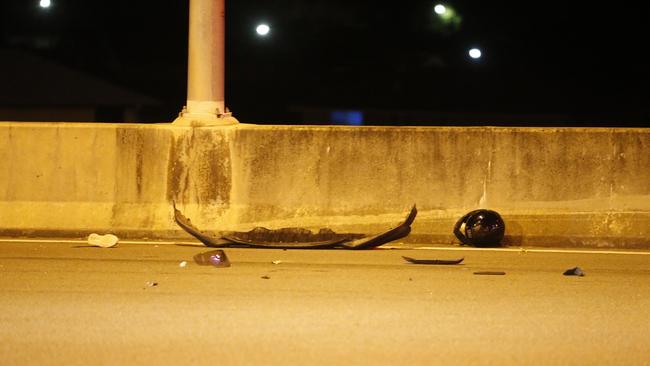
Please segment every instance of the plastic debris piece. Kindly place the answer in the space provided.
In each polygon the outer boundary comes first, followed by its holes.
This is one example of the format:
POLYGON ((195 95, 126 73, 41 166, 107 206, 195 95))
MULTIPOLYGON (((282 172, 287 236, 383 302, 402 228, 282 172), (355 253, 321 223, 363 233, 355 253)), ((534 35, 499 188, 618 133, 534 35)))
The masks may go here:
POLYGON ((266 275, 260 277, 263 279, 270 279, 270 277, 266 275))
POLYGON ((203 252, 195 255, 194 258, 195 262, 200 265, 208 265, 216 267, 230 267, 231 264, 226 254, 223 250, 211 250, 213 251, 203 252))
POLYGON ((416 206, 414 205, 405 220, 397 226, 383 233, 355 240, 348 243, 342 243, 342 246, 347 249, 352 249, 356 250, 374 248, 389 242, 397 240, 405 237, 410 233, 411 229, 410 225, 412 224, 417 214, 416 206))
POLYGON ((98 246, 104 248, 108 248, 116 246, 119 240, 118 237, 112 234, 101 235, 93 233, 88 236, 88 244, 95 246, 98 246))
POLYGON ((440 265, 453 265, 460 264, 464 259, 464 257, 459 259, 448 260, 434 259, 417 259, 409 257, 403 256, 401 257, 410 263, 417 264, 440 265))
POLYGON ((569 269, 564 272, 563 275, 568 276, 585 276, 585 274, 583 270, 579 267, 575 267, 570 269, 569 269))
POLYGON ((182 261, 179 263, 179 267, 184 268, 187 266, 187 262, 186 261, 182 261))
POLYGON ((283 262, 280 260, 275 260, 271 262, 274 264, 279 264, 283 262))
POLYGON ((233 246, 244 246, 258 248, 299 249, 334 248, 357 249, 370 249, 407 236, 411 230, 410 226, 413 222, 417 214, 417 210, 414 205, 404 221, 394 228, 376 235, 368 235, 357 233, 337 233, 328 228, 324 228, 317 232, 302 228, 282 228, 273 230, 262 227, 258 227, 246 232, 224 231, 209 233, 202 231, 193 225, 190 219, 186 217, 178 210, 173 201, 174 217, 177 224, 184 230, 207 246, 217 248, 233 246))
POLYGON ((475 275, 505 275, 506 273, 502 271, 478 271, 473 273, 475 275))
POLYGON ((147 288, 154 287, 158 285, 158 283, 153 281, 147 281, 145 284, 145 289, 147 288))

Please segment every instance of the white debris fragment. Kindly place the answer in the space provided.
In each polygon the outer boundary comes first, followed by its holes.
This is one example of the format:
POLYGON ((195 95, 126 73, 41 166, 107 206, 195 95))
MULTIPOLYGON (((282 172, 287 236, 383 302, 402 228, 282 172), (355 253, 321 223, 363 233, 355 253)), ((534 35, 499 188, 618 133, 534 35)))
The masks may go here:
POLYGON ((182 261, 179 263, 179 267, 184 268, 187 266, 187 261, 182 261))
POLYGON ((116 246, 119 240, 118 237, 112 234, 101 235, 93 233, 88 236, 88 244, 95 246, 98 246, 104 248, 108 248, 116 246))
POLYGON ((275 260, 271 262, 274 264, 279 264, 283 262, 280 260, 275 260))

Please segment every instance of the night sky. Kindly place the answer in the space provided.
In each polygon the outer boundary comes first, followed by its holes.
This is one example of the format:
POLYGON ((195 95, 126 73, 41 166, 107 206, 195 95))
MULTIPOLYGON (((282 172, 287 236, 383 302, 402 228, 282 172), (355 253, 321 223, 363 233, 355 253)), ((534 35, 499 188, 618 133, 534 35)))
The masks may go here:
MULTIPOLYGON (((328 123, 328 114, 306 115, 304 111, 363 110, 365 124, 424 125, 488 125, 646 126, 650 124, 650 60, 647 55, 650 18, 648 6, 627 3, 519 1, 515 2, 464 0, 444 2, 409 0, 386 2, 359 0, 227 0, 227 104, 241 123, 328 123), (456 17, 446 20, 432 10, 439 2, 455 12, 456 17), (254 32, 259 23, 267 23, 272 29, 265 38, 254 32), (467 54, 471 47, 481 48, 482 57, 475 61, 467 54)), ((0 47, 23 50, 89 73, 162 101, 161 106, 146 110, 145 121, 172 121, 185 102, 188 0, 118 0, 110 1, 53 0, 50 9, 40 9, 37 0, 3 0, 1 7, 0 47)))

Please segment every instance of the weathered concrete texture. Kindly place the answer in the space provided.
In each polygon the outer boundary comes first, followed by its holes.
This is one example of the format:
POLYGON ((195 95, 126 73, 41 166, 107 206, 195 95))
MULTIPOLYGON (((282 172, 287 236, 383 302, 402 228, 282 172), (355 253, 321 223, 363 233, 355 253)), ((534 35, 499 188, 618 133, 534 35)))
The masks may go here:
POLYGON ((452 242, 451 229, 455 220, 465 212, 480 207, 495 209, 503 214, 507 223, 507 242, 512 245, 531 244, 609 246, 645 246, 650 232, 650 177, 644 167, 650 165, 650 159, 645 152, 650 145, 650 129, 474 128, 350 128, 273 126, 237 130, 233 162, 236 181, 232 202, 257 207, 242 214, 242 221, 273 220, 268 225, 287 226, 295 216, 324 217, 322 222, 332 225, 348 223, 350 228, 359 227, 372 231, 368 223, 396 220, 395 215, 384 218, 375 215, 404 212, 409 204, 417 203, 420 210, 410 241, 426 241, 432 234, 437 242, 452 242))
POLYGON ((451 229, 455 220, 467 211, 483 206, 501 212, 507 223, 506 242, 511 245, 593 246, 606 247, 650 247, 650 155, 650 129, 500 128, 267 126, 245 125, 200 128, 178 127, 169 125, 25 123, 1 122, 0 131, 0 229, 6 235, 84 235, 93 231, 140 237, 178 237, 184 235, 173 222, 171 204, 173 200, 197 226, 211 230, 224 229, 247 229, 260 224, 272 228, 291 226, 330 227, 342 231, 371 232, 384 229, 400 221, 414 202, 420 211, 408 241, 422 243, 453 243, 451 229))
POLYGON ((1 128, 0 172, 3 178, 0 182, 0 220, 4 232, 15 234, 25 233, 33 235, 43 232, 51 235, 61 230, 78 236, 90 231, 130 232, 134 235, 168 236, 179 231, 173 223, 170 206, 173 200, 192 203, 197 207, 205 208, 205 215, 221 216, 228 203, 231 186, 231 176, 229 158, 229 143, 223 130, 216 131, 185 128, 172 128, 167 125, 87 124, 60 124, 2 123, 1 128))

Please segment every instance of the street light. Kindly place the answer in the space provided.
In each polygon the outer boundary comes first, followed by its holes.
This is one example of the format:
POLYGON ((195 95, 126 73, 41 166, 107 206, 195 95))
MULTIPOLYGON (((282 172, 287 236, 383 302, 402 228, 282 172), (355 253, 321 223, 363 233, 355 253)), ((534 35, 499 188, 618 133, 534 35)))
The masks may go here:
POLYGON ((51 0, 40 0, 39 5, 42 8, 49 8, 51 5, 51 0))
POLYGON ((482 52, 480 49, 476 48, 471 48, 468 53, 471 58, 476 60, 482 57, 482 52))
POLYGON ((438 30, 449 31, 456 31, 459 29, 462 18, 455 10, 452 6, 446 5, 442 3, 438 3, 433 6, 433 10, 434 26, 438 28, 445 28, 438 30))
POLYGON ((256 31, 258 35, 263 36, 267 36, 270 31, 270 27, 266 24, 260 24, 256 27, 256 31))

